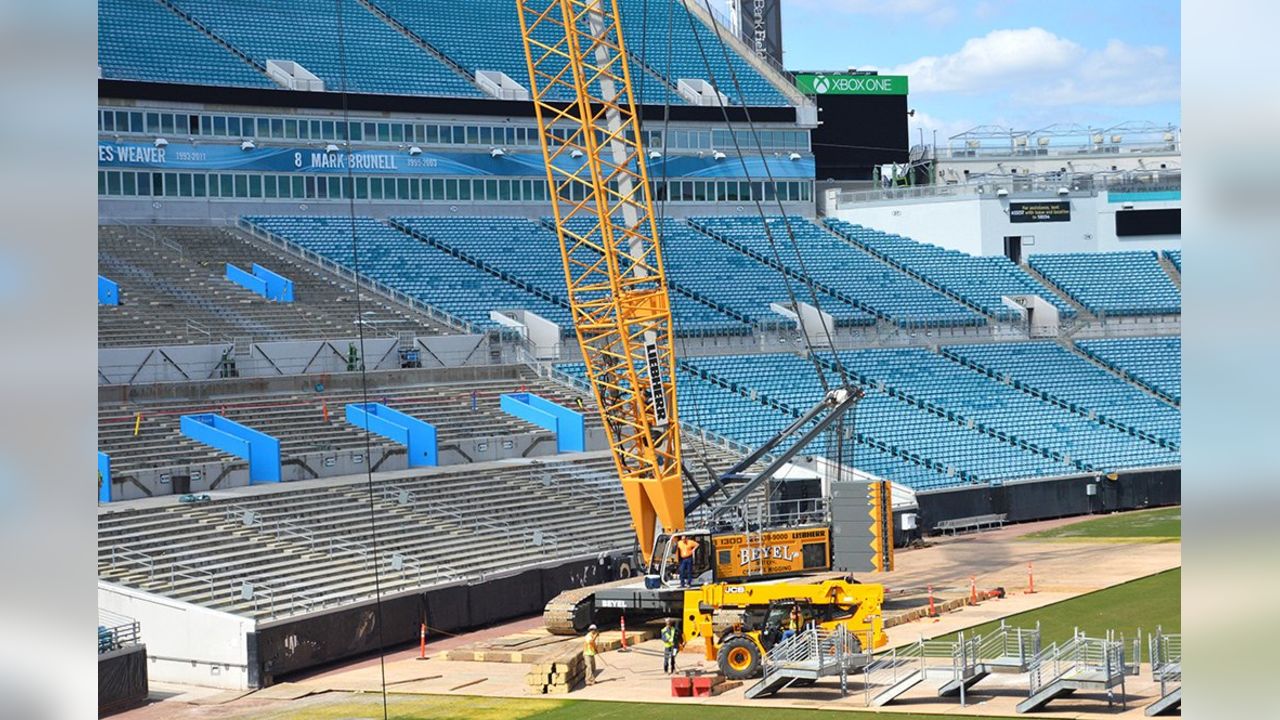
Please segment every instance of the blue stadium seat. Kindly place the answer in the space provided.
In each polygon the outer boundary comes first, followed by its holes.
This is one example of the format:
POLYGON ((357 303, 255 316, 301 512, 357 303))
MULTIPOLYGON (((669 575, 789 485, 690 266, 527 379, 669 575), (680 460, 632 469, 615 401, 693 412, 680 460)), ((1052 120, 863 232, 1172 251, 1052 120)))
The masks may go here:
MULTIPOLYGON (((863 381, 896 392, 917 403, 923 403, 960 421, 972 424, 974 429, 1013 444, 1045 453, 1085 471, 1107 471, 1124 468, 1177 465, 1181 460, 1178 452, 1080 415, 1066 408, 1019 390, 1011 385, 925 349, 907 349, 846 351, 839 354, 840 362, 863 381)), ((822 356, 830 362, 832 356, 825 352, 822 356)))
MULTIPOLYGON (((558 238, 552 230, 538 222, 522 218, 500 217, 399 217, 392 221, 443 250, 464 258, 518 284, 555 298, 560 303, 568 307, 569 300, 558 238)), ((675 289, 670 293, 673 321, 678 335, 747 334, 751 330, 746 323, 675 289)))
POLYGON ((98 0, 98 60, 104 78, 170 83, 188 83, 262 88, 277 87, 263 72, 256 69, 154 0, 98 0))
POLYGON ((1076 311, 1005 256, 972 256, 956 250, 950 250, 828 217, 824 223, 843 238, 911 274, 915 275, 999 319, 1011 319, 1016 312, 1002 303, 1002 296, 1037 295, 1055 306, 1063 318, 1075 317, 1076 311))
POLYGON ((568 307, 516 286, 372 218, 322 217, 246 217, 247 221, 261 229, 289 240, 331 261, 484 329, 498 326, 490 318, 490 310, 528 309, 559 325, 564 332, 571 332, 573 327, 568 307), (353 221, 358 243, 353 248, 352 231, 353 221))
POLYGON ((1106 421, 1176 446, 1181 443, 1181 414, 1177 408, 1157 399, 1055 342, 1033 342, 951 346, 942 348, 943 354, 1013 383, 1014 387, 1055 400, 1106 421))
POLYGON ((1182 269, 1181 264, 1181 250, 1164 250, 1163 253, 1175 267, 1180 274, 1182 269))
POLYGON ((1093 313, 1103 315, 1139 315, 1178 314, 1181 310, 1180 292, 1158 261, 1155 251, 1123 251, 1114 252, 1043 254, 1029 256, 1027 263, 1051 283, 1093 313))
POLYGON ((1076 342, 1077 347, 1096 360, 1155 392, 1164 396, 1179 404, 1181 400, 1181 337, 1150 337, 1085 340, 1076 342))
POLYGON ((338 6, 335 2, 310 2, 306 0, 172 0, 173 4, 227 42, 265 66, 268 60, 295 60, 325 81, 326 90, 337 91, 345 87, 352 92, 467 97, 483 97, 482 93, 468 81, 374 15, 356 0, 340 0, 344 35, 340 46, 338 6))
POLYGON ((903 326, 977 326, 987 323, 983 316, 874 257, 807 219, 770 217, 763 222, 757 217, 718 217, 692 217, 691 224, 776 267, 780 264, 797 277, 808 276, 824 290, 860 308, 903 326), (792 246, 787 229, 788 222, 797 244, 792 246))

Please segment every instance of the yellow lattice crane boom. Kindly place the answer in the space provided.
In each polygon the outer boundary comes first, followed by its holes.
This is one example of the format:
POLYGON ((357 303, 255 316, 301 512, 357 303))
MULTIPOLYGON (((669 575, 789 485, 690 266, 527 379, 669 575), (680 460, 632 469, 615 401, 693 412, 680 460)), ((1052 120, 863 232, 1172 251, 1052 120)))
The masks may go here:
POLYGON ((665 531, 682 531, 685 522, 671 312, 655 224, 651 193, 616 0, 516 0, 521 28, 571 309, 589 383, 593 388, 645 562, 650 561, 657 521, 665 531))

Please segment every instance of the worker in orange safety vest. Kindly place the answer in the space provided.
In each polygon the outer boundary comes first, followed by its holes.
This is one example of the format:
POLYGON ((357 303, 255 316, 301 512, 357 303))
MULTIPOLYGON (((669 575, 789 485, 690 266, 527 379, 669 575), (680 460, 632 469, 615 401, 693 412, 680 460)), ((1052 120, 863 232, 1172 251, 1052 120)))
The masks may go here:
POLYGON ((693 560, 699 543, 691 537, 686 536, 680 538, 677 542, 677 552, 679 563, 678 568, 680 588, 692 587, 693 579, 693 560))

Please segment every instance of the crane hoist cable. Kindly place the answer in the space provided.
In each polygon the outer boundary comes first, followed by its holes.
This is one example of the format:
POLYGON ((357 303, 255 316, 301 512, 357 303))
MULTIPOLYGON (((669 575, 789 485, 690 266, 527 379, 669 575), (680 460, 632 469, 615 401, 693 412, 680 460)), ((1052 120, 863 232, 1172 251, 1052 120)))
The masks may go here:
MULTIPOLYGON (((710 25, 720 47, 723 61, 742 107, 743 116, 758 153, 765 159, 764 151, 734 64, 729 60, 729 52, 718 24, 713 20, 710 25)), ((774 198, 792 249, 795 255, 805 285, 815 308, 821 318, 821 302, 784 205, 775 192, 774 198)), ((750 172, 724 102, 717 88, 717 101, 725 125, 746 177, 750 180, 750 172)), ((831 364, 839 376, 842 385, 849 388, 850 380, 825 320, 821 325, 831 352, 831 364)), ((823 370, 824 364, 819 358, 808 333, 800 323, 808 357, 813 362, 824 391, 830 389, 823 370)), ((715 80, 706 49, 697 30, 692 13, 687 13, 690 28, 709 79, 715 80)), ((759 215, 776 262, 782 267, 777 246, 761 201, 753 198, 753 203, 759 215)), ((854 437, 856 448, 856 432, 845 433, 841 418, 834 432, 837 439, 836 456, 837 467, 844 468, 844 437, 854 437)), ((771 184, 775 182, 772 171, 767 160, 763 163, 767 179, 771 184)), ((798 315, 800 311, 783 270, 789 296, 798 315)), ((708 0, 702 0, 708 17, 714 18, 708 0)))

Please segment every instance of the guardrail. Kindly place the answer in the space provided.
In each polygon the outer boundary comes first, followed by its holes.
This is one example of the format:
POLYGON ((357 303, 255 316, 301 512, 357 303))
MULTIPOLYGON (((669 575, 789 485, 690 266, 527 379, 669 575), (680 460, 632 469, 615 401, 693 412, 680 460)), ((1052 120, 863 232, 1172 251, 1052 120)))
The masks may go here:
POLYGON ((105 610, 98 609, 98 652, 102 653, 140 643, 140 624, 134 619, 105 610))

